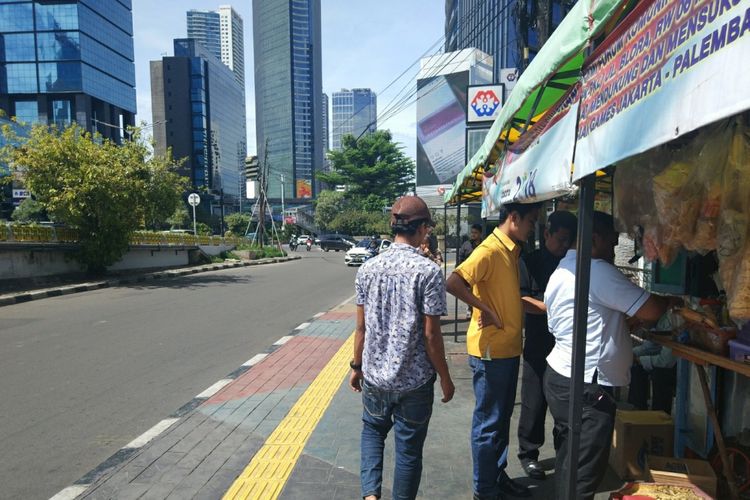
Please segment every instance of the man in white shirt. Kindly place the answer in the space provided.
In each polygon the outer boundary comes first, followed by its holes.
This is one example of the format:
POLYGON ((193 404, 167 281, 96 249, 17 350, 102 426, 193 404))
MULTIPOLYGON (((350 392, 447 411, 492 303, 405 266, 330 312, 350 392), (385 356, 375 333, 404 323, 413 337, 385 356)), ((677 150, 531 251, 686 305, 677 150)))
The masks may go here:
MULTIPOLYGON (((592 499, 606 470, 613 429, 616 406, 612 395, 614 387, 628 385, 633 357, 632 344, 626 324, 626 316, 633 316, 645 322, 656 322, 670 305, 666 299, 652 295, 630 282, 614 265, 614 250, 620 235, 615 231, 612 216, 602 212, 595 212, 593 220, 592 256, 585 357, 584 392, 578 467, 577 499, 592 499)), ((563 498, 567 473, 568 417, 572 368, 573 330, 576 260, 576 249, 570 249, 548 281, 544 299, 548 314, 548 326, 555 339, 555 347, 547 358, 548 368, 545 372, 544 383, 545 396, 555 423, 556 464, 555 469, 557 497, 563 498)))

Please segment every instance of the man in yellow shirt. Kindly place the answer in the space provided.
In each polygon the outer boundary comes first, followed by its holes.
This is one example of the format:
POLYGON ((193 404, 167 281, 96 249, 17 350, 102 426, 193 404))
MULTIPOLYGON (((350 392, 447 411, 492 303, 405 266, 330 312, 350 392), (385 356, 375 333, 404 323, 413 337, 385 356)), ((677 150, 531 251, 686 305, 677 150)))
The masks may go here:
POLYGON ((467 336, 467 345, 476 401, 472 424, 473 483, 475 500, 495 499, 502 495, 527 497, 532 495, 528 488, 510 479, 505 472, 509 439, 509 426, 515 399, 520 357, 522 349, 523 309, 520 293, 519 264, 521 245, 533 233, 538 216, 540 204, 506 204, 500 209, 499 225, 450 276, 446 283, 447 291, 474 308, 467 336))

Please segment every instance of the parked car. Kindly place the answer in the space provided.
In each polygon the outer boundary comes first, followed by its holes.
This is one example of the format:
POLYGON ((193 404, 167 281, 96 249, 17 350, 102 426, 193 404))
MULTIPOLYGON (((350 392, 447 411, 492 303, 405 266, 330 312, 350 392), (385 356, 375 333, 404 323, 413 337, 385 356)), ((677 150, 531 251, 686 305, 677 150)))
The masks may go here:
POLYGON ((376 245, 372 245, 373 240, 370 238, 365 238, 359 242, 352 248, 345 253, 345 262, 348 266, 355 265, 359 265, 363 263, 368 259, 385 251, 391 245, 391 241, 386 239, 378 240, 374 240, 376 245))
POLYGON ((302 234, 304 235, 297 236, 297 243, 300 245, 305 245, 307 241, 307 240, 311 238, 311 236, 302 234))
POLYGON ((334 250, 337 252, 342 250, 347 251, 356 244, 354 239, 348 235, 331 234, 320 235, 320 240, 319 244, 321 249, 325 251, 334 250))

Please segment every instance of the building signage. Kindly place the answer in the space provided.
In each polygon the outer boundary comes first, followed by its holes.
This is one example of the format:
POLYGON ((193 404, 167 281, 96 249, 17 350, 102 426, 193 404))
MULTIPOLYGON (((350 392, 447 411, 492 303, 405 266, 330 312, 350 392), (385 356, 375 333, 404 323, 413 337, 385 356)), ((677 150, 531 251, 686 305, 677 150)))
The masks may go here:
POLYGON ((493 122, 499 114, 504 102, 504 86, 501 84, 489 85, 469 86, 467 92, 467 123, 493 122))
POLYGON ((12 192, 12 198, 15 199, 22 199, 29 198, 31 193, 27 190, 23 189, 13 189, 12 192))

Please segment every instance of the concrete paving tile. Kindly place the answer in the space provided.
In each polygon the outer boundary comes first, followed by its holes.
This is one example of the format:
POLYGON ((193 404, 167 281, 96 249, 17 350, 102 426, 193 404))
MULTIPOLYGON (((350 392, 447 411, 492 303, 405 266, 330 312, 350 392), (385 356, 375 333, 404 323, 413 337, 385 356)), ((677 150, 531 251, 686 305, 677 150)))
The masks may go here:
POLYGON ((141 496, 139 500, 163 500, 168 497, 173 490, 175 486, 171 484, 151 484, 149 489, 141 496))
POLYGON ((311 488, 310 484, 300 483, 287 483, 280 495, 278 499, 285 500, 309 500, 310 498, 323 499, 333 499, 336 495, 337 486, 332 484, 325 484, 315 485, 314 496, 311 496, 311 488))

